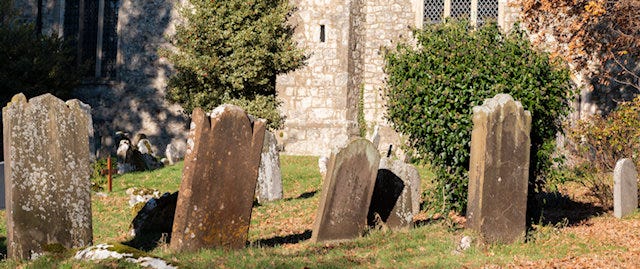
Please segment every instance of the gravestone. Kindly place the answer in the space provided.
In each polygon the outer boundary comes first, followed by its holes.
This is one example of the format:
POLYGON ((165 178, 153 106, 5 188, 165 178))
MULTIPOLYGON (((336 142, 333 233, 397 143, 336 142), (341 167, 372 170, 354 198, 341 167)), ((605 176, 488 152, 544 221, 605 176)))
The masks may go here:
POLYGON ((374 187, 380 159, 378 151, 370 141, 362 138, 358 138, 350 142, 347 146, 336 153, 332 153, 327 168, 327 173, 323 181, 323 191, 315 221, 311 240, 312 242, 331 241, 350 239, 357 237, 362 233, 367 224, 367 215, 374 187))
POLYGON ((175 250, 195 250, 208 247, 239 248, 244 247, 247 239, 258 173, 265 130, 265 122, 261 120, 252 122, 246 113, 239 107, 230 105, 221 105, 208 116, 200 108, 193 111, 187 153, 185 157, 182 180, 177 203, 170 247, 175 250))
POLYGON ((137 147, 138 151, 142 154, 149 154, 153 156, 155 156, 155 152, 153 152, 152 146, 150 142, 144 133, 140 133, 136 135, 137 147))
POLYGON ((277 149, 277 142, 274 134, 266 130, 262 149, 260 167, 259 166, 258 183, 256 189, 256 197, 259 203, 268 202, 282 199, 283 195, 283 190, 280 166, 279 153, 277 149))
POLYGON ((374 147, 378 148, 380 140, 379 127, 379 125, 375 125, 374 130, 369 140, 373 143, 374 147))
POLYGON ((169 165, 173 165, 178 161, 177 156, 177 151, 173 145, 174 144, 168 144, 165 151, 165 155, 169 165))
POLYGON ((375 226, 379 220, 384 223, 392 229, 406 228, 411 227, 415 215, 419 213, 420 199, 420 177, 418 171, 413 165, 405 163, 399 160, 394 160, 382 157, 377 174, 375 186, 368 215, 368 225, 375 226))
POLYGON ((499 242, 508 243, 524 239, 525 230, 530 144, 531 113, 524 110, 520 102, 514 101, 512 97, 506 94, 498 94, 493 98, 485 100, 482 106, 474 106, 473 111, 473 125, 469 174, 469 179, 467 219, 467 226, 479 232, 487 243, 499 242))
POLYGON ((178 191, 171 194, 167 192, 161 196, 149 199, 137 213, 130 226, 130 235, 134 237, 125 244, 140 249, 154 249, 161 241, 170 242, 178 194, 178 191))
POLYGON ((635 211, 638 206, 638 191, 637 178, 638 174, 635 165, 631 159, 626 158, 618 161, 614 170, 614 217, 621 218, 635 211))
POLYGON ((51 245, 61 245, 67 248, 81 247, 92 244, 92 217, 91 213, 89 131, 90 115, 85 113, 86 105, 76 100, 64 102, 50 94, 43 95, 27 100, 23 94, 17 94, 3 110, 3 122, 4 132, 7 222, 7 249, 9 258, 24 259, 36 256, 43 251, 43 247, 51 245))

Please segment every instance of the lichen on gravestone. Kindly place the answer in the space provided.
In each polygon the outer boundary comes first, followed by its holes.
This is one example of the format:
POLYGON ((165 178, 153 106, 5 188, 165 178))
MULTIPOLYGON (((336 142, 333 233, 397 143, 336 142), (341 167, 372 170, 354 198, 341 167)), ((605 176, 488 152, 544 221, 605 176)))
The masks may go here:
POLYGON ((208 247, 241 248, 246 244, 260 162, 266 123, 262 120, 252 121, 241 108, 231 105, 223 105, 208 114, 198 108, 193 111, 187 151, 184 163, 183 175, 178 197, 170 247, 175 250, 195 250, 208 247))
POLYGON ((348 240, 357 237, 362 234, 367 225, 367 217, 379 165, 380 156, 377 150, 369 140, 362 138, 352 140, 345 148, 333 153, 329 159, 327 171, 323 181, 322 194, 313 228, 311 242, 348 240))
POLYGON ((79 247, 91 244, 92 234, 90 187, 90 163, 89 138, 92 134, 90 108, 77 100, 63 101, 50 94, 43 95, 27 100, 23 94, 17 94, 3 110, 3 116, 7 198, 7 249, 9 258, 25 259, 43 252, 42 246, 60 244, 67 248, 79 247))
POLYGON ((283 193, 282 178, 280 164, 279 153, 276 146, 277 142, 274 134, 268 131, 266 131, 262 150, 256 192, 256 197, 259 203, 269 202, 282 199, 283 193))

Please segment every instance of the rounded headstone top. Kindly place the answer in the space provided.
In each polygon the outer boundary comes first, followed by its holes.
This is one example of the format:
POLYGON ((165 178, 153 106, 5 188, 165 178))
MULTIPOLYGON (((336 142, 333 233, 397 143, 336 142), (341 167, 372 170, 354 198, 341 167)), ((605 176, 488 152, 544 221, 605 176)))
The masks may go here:
POLYGON ((618 161, 614 169, 614 178, 615 180, 619 180, 621 179, 623 174, 633 173, 632 174, 632 176, 637 177, 637 173, 635 165, 633 161, 629 158, 623 158, 618 161))

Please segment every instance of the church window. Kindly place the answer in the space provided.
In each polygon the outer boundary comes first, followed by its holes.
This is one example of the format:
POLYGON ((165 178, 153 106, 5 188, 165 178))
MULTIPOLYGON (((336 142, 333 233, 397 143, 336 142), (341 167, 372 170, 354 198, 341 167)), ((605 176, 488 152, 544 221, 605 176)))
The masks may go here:
POLYGON ((466 19, 470 21, 472 25, 482 25, 488 20, 498 20, 498 0, 425 0, 424 5, 424 23, 429 24, 441 23, 444 18, 451 17, 459 19, 466 19))
POLYGON ((118 10, 119 0, 65 0, 64 37, 67 40, 76 48, 78 65, 88 66, 86 77, 98 80, 110 80, 115 79, 116 71, 117 41, 118 43, 117 30, 118 10))

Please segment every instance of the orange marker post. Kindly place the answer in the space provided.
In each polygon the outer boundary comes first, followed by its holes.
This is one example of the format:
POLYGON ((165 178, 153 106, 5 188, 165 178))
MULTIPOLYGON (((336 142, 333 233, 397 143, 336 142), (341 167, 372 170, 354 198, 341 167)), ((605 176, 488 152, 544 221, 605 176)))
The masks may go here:
POLYGON ((111 192, 112 192, 112 166, 111 157, 109 156, 107 157, 107 161, 108 179, 108 191, 111 192))

